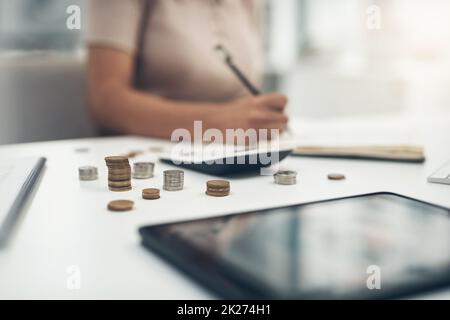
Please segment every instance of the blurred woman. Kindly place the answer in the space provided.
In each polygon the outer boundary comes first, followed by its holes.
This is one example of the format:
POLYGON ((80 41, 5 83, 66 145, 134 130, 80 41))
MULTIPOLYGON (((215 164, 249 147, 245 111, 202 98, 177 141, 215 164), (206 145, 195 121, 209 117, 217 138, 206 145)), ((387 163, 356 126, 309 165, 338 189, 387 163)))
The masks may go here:
POLYGON ((287 100, 284 95, 274 93, 252 97, 213 49, 219 43, 230 51, 235 62, 251 81, 260 86, 262 69, 261 21, 260 17, 262 0, 91 0, 89 8, 89 95, 92 114, 100 126, 119 132, 169 138, 174 129, 183 128, 193 131, 193 121, 202 120, 203 128, 234 129, 285 129, 288 119, 284 112, 287 100))

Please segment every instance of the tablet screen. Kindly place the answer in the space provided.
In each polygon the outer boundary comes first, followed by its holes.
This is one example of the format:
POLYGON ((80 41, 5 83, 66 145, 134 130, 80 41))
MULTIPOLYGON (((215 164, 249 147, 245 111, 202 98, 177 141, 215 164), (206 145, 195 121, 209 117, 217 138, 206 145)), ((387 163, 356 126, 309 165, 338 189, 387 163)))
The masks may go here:
POLYGON ((224 293, 227 297, 288 298, 315 297, 319 298, 362 297, 377 294, 381 297, 418 287, 424 287, 444 281, 450 271, 450 227, 449 210, 398 196, 387 194, 372 195, 261 211, 210 219, 143 228, 141 232, 145 244, 162 254, 217 292, 224 293))

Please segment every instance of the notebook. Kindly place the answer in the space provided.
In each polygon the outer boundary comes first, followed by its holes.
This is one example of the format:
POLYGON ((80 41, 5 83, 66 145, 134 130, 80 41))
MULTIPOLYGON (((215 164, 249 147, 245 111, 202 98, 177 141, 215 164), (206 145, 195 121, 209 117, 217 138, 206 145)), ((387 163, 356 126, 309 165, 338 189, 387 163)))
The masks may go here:
POLYGON ((0 247, 4 246, 22 209, 36 182, 44 167, 46 158, 22 158, 18 159, 1 160, 0 163, 0 247))

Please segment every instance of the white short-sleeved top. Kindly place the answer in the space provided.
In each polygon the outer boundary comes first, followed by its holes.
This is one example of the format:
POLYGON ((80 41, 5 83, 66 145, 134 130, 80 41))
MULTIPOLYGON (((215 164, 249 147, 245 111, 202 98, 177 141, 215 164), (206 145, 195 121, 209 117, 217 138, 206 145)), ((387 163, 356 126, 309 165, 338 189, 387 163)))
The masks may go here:
POLYGON ((263 0, 89 0, 89 24, 87 38, 89 45, 105 46, 129 52, 135 55, 139 51, 141 56, 137 68, 139 76, 138 88, 167 98, 192 101, 206 101, 217 102, 231 100, 248 92, 227 67, 214 48, 219 42, 232 53, 235 62, 251 81, 257 85, 261 84, 261 75, 263 60, 260 24, 260 13, 263 0), (148 19, 144 21, 144 7, 148 10, 148 19), (144 1, 148 1, 147 8, 144 1))

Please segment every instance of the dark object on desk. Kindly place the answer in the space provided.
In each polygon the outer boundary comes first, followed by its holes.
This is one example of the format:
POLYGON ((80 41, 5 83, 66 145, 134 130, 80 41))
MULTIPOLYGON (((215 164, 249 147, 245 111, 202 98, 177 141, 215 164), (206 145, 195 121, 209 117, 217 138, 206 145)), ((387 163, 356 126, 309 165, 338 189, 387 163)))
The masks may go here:
POLYGON ((423 148, 415 146, 394 145, 390 146, 303 146, 295 148, 292 154, 296 156, 332 158, 355 159, 388 161, 418 163, 423 163, 425 159, 423 148))
POLYGON ((217 176, 248 172, 256 172, 262 168, 267 167, 283 160, 292 152, 292 149, 283 149, 283 150, 267 152, 251 153, 244 152, 237 155, 232 155, 226 156, 216 159, 210 159, 202 161, 193 161, 188 158, 185 160, 181 159, 172 159, 169 155, 160 157, 160 161, 177 166, 211 175, 219 175, 217 176), (270 158, 272 160, 268 165, 266 161, 270 158))
POLYGON ((257 96, 261 94, 260 90, 257 89, 240 70, 234 63, 234 62, 231 55, 228 50, 225 49, 225 47, 219 44, 220 45, 216 45, 215 50, 219 52, 224 56, 224 60, 227 65, 230 69, 244 86, 247 88, 252 95, 257 96))
POLYGON ((440 288, 450 285, 450 226, 449 209, 394 194, 377 193, 339 199, 191 221, 144 227, 139 229, 143 245, 161 256, 223 298, 241 299, 361 299, 396 298, 440 288))
POLYGON ((26 202, 32 192, 35 185, 44 167, 46 160, 45 158, 27 158, 13 161, 6 163, 2 163, 5 167, 3 174, 0 172, 1 179, 0 180, 0 200, 0 248, 5 246, 13 229, 26 202))

